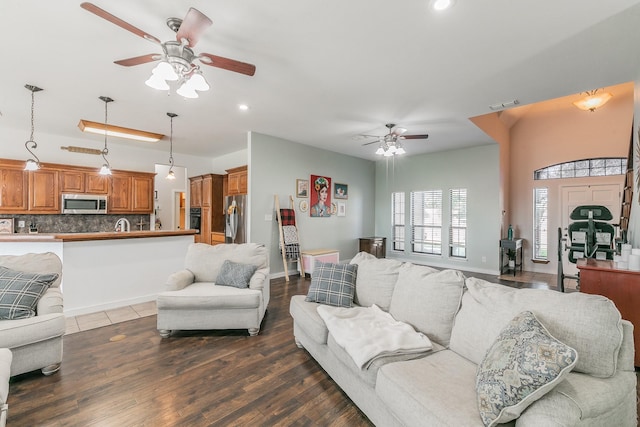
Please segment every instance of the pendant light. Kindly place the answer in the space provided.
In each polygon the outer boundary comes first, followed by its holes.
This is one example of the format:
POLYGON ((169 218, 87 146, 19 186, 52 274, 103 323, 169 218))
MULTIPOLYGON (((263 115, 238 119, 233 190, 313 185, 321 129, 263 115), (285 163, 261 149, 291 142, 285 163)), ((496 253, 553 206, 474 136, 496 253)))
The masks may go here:
POLYGON ((174 163, 172 146, 173 128, 173 118, 178 116, 177 114, 169 112, 167 112, 167 116, 171 117, 170 118, 170 153, 169 160, 170 168, 168 173, 166 179, 171 180, 175 180, 175 174, 173 170, 174 163))
POLYGON ((103 158, 105 162, 102 166, 99 172, 100 175, 111 175, 112 173, 110 167, 109 161, 107 160, 107 156, 109 152, 107 144, 108 116, 108 103, 113 101, 113 99, 105 96, 101 96, 98 98, 105 103, 105 110, 104 133, 104 147, 101 153, 103 158))
POLYGON ((31 171, 36 170, 40 168, 40 164, 39 159, 35 153, 31 150, 37 148, 37 144, 34 138, 34 93, 40 91, 44 89, 31 85, 27 84, 26 83, 25 88, 31 91, 31 128, 30 139, 25 142, 25 147, 34 159, 30 158, 26 161, 24 170, 31 171), (32 145, 29 147, 30 143, 32 145))

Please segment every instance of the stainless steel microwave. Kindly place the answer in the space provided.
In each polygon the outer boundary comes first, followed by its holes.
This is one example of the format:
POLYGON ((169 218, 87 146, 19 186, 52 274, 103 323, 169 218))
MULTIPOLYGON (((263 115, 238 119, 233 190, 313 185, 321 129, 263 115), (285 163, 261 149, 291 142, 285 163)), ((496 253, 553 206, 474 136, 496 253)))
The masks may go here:
POLYGON ((62 194, 62 214, 107 214, 107 195, 78 194, 62 194))

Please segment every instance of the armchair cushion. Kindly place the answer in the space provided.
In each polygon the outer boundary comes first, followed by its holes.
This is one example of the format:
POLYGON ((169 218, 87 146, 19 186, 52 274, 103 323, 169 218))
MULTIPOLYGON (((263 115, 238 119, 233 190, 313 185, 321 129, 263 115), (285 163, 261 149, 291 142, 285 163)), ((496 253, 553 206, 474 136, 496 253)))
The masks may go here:
POLYGON ((59 275, 56 273, 43 274, 23 272, 0 266, 0 319, 7 320, 25 318, 35 316, 37 304, 42 296, 53 282, 57 280, 59 275))
POLYGON ((238 263, 228 260, 224 260, 216 281, 216 285, 230 286, 242 289, 248 288, 250 279, 257 270, 257 266, 249 264, 238 263))

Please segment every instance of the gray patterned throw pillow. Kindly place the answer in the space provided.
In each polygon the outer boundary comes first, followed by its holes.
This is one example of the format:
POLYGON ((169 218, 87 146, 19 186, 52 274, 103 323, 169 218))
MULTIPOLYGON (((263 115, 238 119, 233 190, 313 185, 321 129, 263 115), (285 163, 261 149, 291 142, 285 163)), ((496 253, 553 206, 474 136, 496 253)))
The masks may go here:
POLYGON ((14 270, 0 266, 0 319, 5 320, 27 318, 35 316, 36 312, 36 308, 39 300, 49 287, 58 277, 57 273, 44 274, 23 272, 14 270))
POLYGON ((356 281, 357 269, 357 264, 340 264, 316 262, 312 275, 311 284, 305 301, 316 302, 339 307, 352 307, 356 281))
POLYGON ((555 387, 576 364, 578 357, 577 351, 554 338, 529 310, 517 315, 502 331, 487 352, 477 371, 476 385, 477 399, 481 417, 485 426, 493 426, 516 419, 531 404, 555 387))
POLYGON ((257 269, 257 266, 249 264, 236 263, 229 260, 225 260, 222 265, 215 283, 217 285, 230 286, 238 288, 248 288, 250 280, 257 269))

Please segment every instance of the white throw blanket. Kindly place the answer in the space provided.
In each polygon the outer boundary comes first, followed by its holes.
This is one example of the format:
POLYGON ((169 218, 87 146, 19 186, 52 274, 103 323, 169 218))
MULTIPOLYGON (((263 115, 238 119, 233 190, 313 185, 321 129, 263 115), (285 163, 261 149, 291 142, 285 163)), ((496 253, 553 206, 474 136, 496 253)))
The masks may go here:
POLYGON ((395 320, 392 316, 375 305, 368 307, 360 307, 344 308, 325 305, 319 305, 317 311, 327 326, 338 345, 344 348, 360 369, 368 369, 372 362, 381 357, 392 355, 426 353, 432 349, 432 345, 429 339, 424 334, 416 332, 409 324, 395 320))

